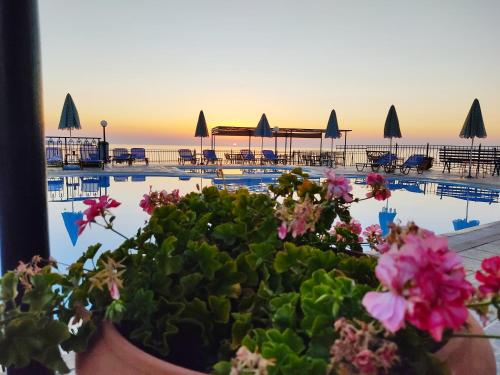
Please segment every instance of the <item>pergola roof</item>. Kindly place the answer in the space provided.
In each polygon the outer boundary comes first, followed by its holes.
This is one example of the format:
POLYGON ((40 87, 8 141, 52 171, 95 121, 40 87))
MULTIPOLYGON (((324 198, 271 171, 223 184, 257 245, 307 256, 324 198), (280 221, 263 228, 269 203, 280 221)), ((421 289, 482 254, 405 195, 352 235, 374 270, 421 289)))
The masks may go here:
MULTIPOLYGON (((278 132, 273 129, 273 137, 282 137, 305 138, 322 138, 324 133, 326 132, 326 129, 317 129, 295 128, 279 128, 278 132)), ((225 126, 217 126, 211 129, 211 135, 222 136, 254 136, 255 127, 247 127, 225 126)), ((352 130, 340 130, 340 132, 348 132, 352 130)))

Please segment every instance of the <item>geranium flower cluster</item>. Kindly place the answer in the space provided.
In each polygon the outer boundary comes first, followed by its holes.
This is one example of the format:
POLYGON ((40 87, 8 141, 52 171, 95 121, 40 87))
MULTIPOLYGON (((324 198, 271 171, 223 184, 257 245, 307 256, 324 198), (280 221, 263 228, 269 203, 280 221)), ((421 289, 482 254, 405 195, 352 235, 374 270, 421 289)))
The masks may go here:
POLYGON ((335 198, 344 200, 344 202, 349 203, 353 201, 353 196, 349 193, 353 190, 349 180, 343 176, 337 176, 332 168, 325 171, 326 183, 326 199, 331 199, 335 198))
POLYGON ((414 223, 406 227, 393 227, 387 239, 389 250, 381 256, 376 267, 376 276, 385 290, 381 292, 370 292, 365 295, 362 302, 367 311, 384 325, 390 332, 396 332, 408 322, 421 330, 426 331, 438 342, 442 339, 443 332, 446 328, 457 330, 464 324, 468 315, 466 304, 473 292, 472 285, 466 280, 464 268, 458 255, 449 249, 446 237, 438 236, 429 231, 420 229, 414 223))
MULTIPOLYGON (((43 266, 44 260, 38 254, 32 257, 30 262, 26 263, 19 261, 18 265, 14 271, 16 275, 19 279, 19 281, 25 290, 32 290, 31 277, 41 272, 43 266)), ((54 265, 57 264, 53 258, 49 258, 49 261, 44 263, 54 265)))
POLYGON ((245 346, 241 346, 236 353, 236 355, 231 362, 231 368, 230 375, 268 375, 267 367, 274 364, 273 361, 263 358, 261 354, 252 352, 245 346))
POLYGON ((112 208, 118 207, 121 203, 105 195, 95 199, 87 199, 82 202, 89 206, 84 212, 85 218, 82 220, 78 220, 75 222, 78 227, 78 236, 83 232, 88 224, 90 227, 90 223, 95 222, 96 217, 103 217, 109 213, 109 209, 112 208))
POLYGON ((122 275, 125 271, 125 266, 119 262, 115 261, 112 257, 108 257, 106 262, 102 261, 104 268, 93 276, 89 278, 91 286, 89 291, 95 288, 102 290, 104 285, 106 285, 108 289, 110 296, 113 300, 117 300, 120 298, 120 294, 119 289, 123 287, 122 275))
POLYGON ((366 197, 369 198, 373 197, 377 200, 382 201, 390 197, 392 192, 386 187, 386 182, 385 178, 381 175, 377 173, 371 173, 367 175, 366 181, 367 185, 371 188, 370 192, 366 193, 366 197))
POLYGON ((481 264, 481 270, 477 271, 475 275, 476 279, 480 284, 478 289, 481 296, 484 297, 490 297, 498 295, 500 291, 500 256, 495 256, 490 258, 484 259, 481 264))
POLYGON ((330 351, 332 367, 342 374, 353 374, 370 375, 387 374, 390 368, 400 362, 397 345, 393 342, 385 338, 389 334, 382 328, 377 328, 375 322, 367 323, 362 321, 350 322, 344 318, 340 318, 334 323, 334 327, 340 336, 334 343, 330 351))
POLYGON ((361 224, 358 220, 353 219, 348 223, 343 222, 339 221, 330 230, 330 235, 335 236, 338 243, 339 242, 343 242, 347 241, 345 235, 345 231, 352 233, 358 237, 358 241, 359 243, 363 242, 363 238, 360 236, 362 232, 362 228, 361 224))
POLYGON ((290 232, 293 238, 295 238, 304 234, 309 231, 314 231, 316 222, 319 220, 321 213, 321 206, 314 204, 311 199, 307 198, 301 202, 297 202, 294 207, 292 213, 284 204, 277 213, 278 217, 282 222, 278 229, 278 235, 281 240, 285 239, 287 234, 290 232))
POLYGON ((152 191, 151 186, 149 194, 144 194, 142 199, 139 204, 142 209, 150 215, 151 215, 155 208, 163 206, 170 204, 177 204, 180 200, 179 189, 174 189, 170 194, 165 190, 159 191, 152 191))
POLYGON ((364 231, 363 230, 363 235, 370 246, 372 248, 378 250, 379 244, 380 246, 383 242, 384 244, 384 239, 382 236, 382 230, 379 224, 373 224, 367 227, 366 227, 364 231))

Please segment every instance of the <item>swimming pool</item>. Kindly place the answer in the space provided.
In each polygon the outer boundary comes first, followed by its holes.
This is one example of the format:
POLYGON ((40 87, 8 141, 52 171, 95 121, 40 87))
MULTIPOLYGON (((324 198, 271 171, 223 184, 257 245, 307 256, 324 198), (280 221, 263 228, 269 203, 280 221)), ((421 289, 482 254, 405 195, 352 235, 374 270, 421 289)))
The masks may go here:
MULTIPOLYGON (((68 264, 75 260, 88 246, 99 241, 103 244, 103 250, 113 249, 121 243, 122 239, 115 234, 95 225, 78 237, 74 221, 80 218, 85 207, 82 200, 106 194, 121 202, 121 206, 113 210, 116 215, 115 228, 126 235, 132 235, 149 218, 138 205, 142 195, 148 192, 151 185, 154 190, 168 190, 179 189, 182 195, 211 185, 232 190, 244 185, 251 191, 262 192, 267 191, 267 186, 276 180, 278 171, 266 175, 262 173, 236 173, 232 170, 232 174, 218 175, 213 173, 195 177, 185 174, 180 177, 168 177, 136 175, 96 175, 54 177, 48 178, 49 222, 51 253, 59 262, 68 264)), ((499 190, 442 182, 435 182, 394 178, 388 180, 392 195, 388 201, 382 202, 371 200, 352 205, 352 216, 360 221, 364 227, 374 223, 380 223, 383 228, 390 222, 399 220, 403 223, 412 220, 421 226, 439 233, 443 233, 500 220, 499 190)), ((364 177, 351 176, 354 197, 363 197, 367 191, 364 184, 364 177)))

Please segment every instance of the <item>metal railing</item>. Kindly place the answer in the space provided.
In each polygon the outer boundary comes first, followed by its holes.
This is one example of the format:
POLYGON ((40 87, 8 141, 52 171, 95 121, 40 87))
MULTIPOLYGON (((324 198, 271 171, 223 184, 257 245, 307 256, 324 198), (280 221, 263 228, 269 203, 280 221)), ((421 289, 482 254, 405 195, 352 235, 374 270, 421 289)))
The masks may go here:
MULTIPOLYGON (((440 149, 444 148, 470 150, 470 146, 434 145, 427 144, 411 145, 400 145, 396 143, 392 147, 392 152, 397 154, 398 158, 405 160, 412 155, 417 154, 425 155, 434 159, 434 166, 443 166, 443 161, 440 160, 440 149)), ((74 137, 46 136, 46 147, 57 147, 61 149, 64 158, 68 155, 75 155, 79 157, 81 148, 85 148, 97 146, 101 139, 96 137, 74 137)), ((367 158, 366 151, 380 151, 389 152, 389 144, 383 144, 381 145, 346 145, 337 145, 334 150, 345 155, 345 166, 354 166, 358 163, 366 162, 367 158)), ((146 156, 151 164, 168 164, 172 165, 179 164, 179 154, 178 149, 153 149, 145 148, 146 156)), ((286 158, 289 164, 299 165, 304 164, 304 160, 299 156, 303 154, 320 154, 316 151, 301 150, 290 153, 279 153, 279 158, 286 158)), ((231 160, 225 154, 236 155, 240 152, 240 149, 216 149, 216 156, 221 159, 223 164, 230 164, 231 160)), ((500 154, 500 146, 476 146, 473 150, 477 150, 481 147, 482 152, 497 150, 500 154)), ((194 157, 200 160, 199 148, 190 148, 194 157)), ((251 151, 253 151, 258 162, 261 156, 260 152, 260 148, 256 148, 251 151)), ((112 148, 109 155, 112 156, 112 148)))
POLYGON ((74 156, 79 159, 80 155, 80 151, 82 148, 87 149, 97 147, 101 139, 96 137, 73 137, 51 136, 45 136, 45 147, 55 147, 61 150, 63 160, 67 160, 67 156, 70 155, 74 156))
MULTIPOLYGON (((412 155, 419 154, 434 158, 434 165, 442 165, 443 161, 440 158, 440 154, 439 150, 444 148, 465 150, 469 151, 471 146, 439 145, 432 145, 428 144, 416 145, 402 145, 394 144, 392 147, 392 152, 396 154, 400 158, 405 160, 412 155)), ((335 150, 345 152, 347 166, 353 166, 357 163, 364 163, 367 159, 366 151, 380 151, 389 152, 389 145, 349 145, 344 149, 344 145, 338 145, 335 150)), ((496 150, 500 151, 500 146, 482 146, 473 147, 474 152, 478 151, 480 147, 482 151, 492 151, 496 150)))

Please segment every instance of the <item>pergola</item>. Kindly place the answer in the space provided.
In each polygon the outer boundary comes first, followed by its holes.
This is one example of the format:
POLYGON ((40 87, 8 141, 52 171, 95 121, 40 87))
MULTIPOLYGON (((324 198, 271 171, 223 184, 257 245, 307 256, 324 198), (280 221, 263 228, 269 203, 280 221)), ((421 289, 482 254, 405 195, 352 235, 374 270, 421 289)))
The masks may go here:
MULTIPOLYGON (((307 139, 316 138, 320 139, 320 152, 321 152, 324 135, 326 129, 291 128, 290 128, 273 128, 273 136, 275 139, 275 153, 277 153, 277 138, 285 138, 285 153, 287 153, 287 147, 289 147, 289 154, 292 155, 292 140, 295 138, 307 139)), ((211 131, 212 138, 211 143, 213 150, 215 147, 215 140, 217 136, 243 136, 248 137, 248 148, 250 149, 252 135, 254 136, 255 127, 220 126, 215 126, 211 131)), ((340 130, 340 132, 344 134, 344 151, 347 144, 347 133, 353 130, 349 129, 340 130)))

